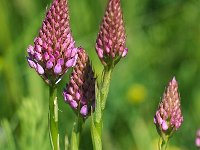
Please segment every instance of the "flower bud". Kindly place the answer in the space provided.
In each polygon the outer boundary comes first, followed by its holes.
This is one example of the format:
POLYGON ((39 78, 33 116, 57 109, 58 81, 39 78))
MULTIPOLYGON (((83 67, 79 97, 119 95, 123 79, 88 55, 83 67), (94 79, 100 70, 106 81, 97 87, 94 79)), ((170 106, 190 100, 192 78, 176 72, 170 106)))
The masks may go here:
POLYGON ((169 84, 165 92, 164 93, 162 100, 159 105, 154 118, 154 122, 160 135, 162 135, 171 136, 174 131, 179 129, 183 121, 183 117, 181 112, 180 103, 180 96, 178 92, 178 84, 175 78, 175 76, 169 83, 169 84))
MULTIPOLYGON (((71 77, 69 83, 63 93, 64 99, 76 113, 77 115, 80 114, 83 118, 87 118, 90 114, 91 110, 91 107, 94 107, 95 105, 95 82, 94 73, 90 64, 90 61, 88 56, 83 48, 79 48, 78 55, 77 63, 76 64, 71 75, 71 77)), ((94 108, 92 109, 93 111, 94 109, 94 108)))
POLYGON ((117 64, 121 58, 121 57, 125 57, 128 51, 128 49, 126 47, 126 39, 125 30, 124 26, 122 13, 120 4, 120 0, 109 0, 105 14, 101 25, 100 28, 96 42, 96 51, 101 61, 104 66, 108 66, 117 64))

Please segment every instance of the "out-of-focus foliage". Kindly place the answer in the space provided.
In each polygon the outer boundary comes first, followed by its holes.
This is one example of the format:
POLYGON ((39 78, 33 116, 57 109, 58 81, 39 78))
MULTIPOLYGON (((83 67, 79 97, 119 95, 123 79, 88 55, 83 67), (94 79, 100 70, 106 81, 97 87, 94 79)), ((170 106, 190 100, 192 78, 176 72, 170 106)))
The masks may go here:
MULTIPOLYGON (((132 150, 153 150, 157 149, 158 135, 153 123, 153 117, 163 92, 168 81, 175 75, 179 83, 179 88, 181 95, 182 110, 184 117, 184 121, 182 127, 174 134, 173 138, 170 142, 169 150, 191 150, 195 149, 194 143, 196 130, 200 125, 200 34, 200 0, 121 0, 127 32, 127 44, 129 52, 126 58, 121 60, 113 72, 109 96, 105 114, 104 127, 104 150, 119 150, 123 149, 132 150)), ((32 43, 41 25, 47 7, 51 1, 47 0, 0 0, 0 124, 0 149, 5 150, 20 150, 50 149, 47 121, 48 105, 48 88, 33 70, 29 69, 25 59, 27 46, 32 43)), ((89 54, 98 75, 100 75, 102 67, 97 57, 94 49, 96 37, 106 4, 106 0, 69 0, 71 19, 71 25, 73 34, 78 46, 83 46, 89 54)), ((60 85, 59 93, 59 109, 60 125, 61 132, 62 148, 64 144, 64 136, 67 131, 69 137, 70 133, 73 124, 74 114, 64 102, 61 93, 69 76, 68 72, 60 85)), ((92 149, 89 128, 89 122, 87 122, 82 136, 84 136, 81 142, 81 149, 92 149)))

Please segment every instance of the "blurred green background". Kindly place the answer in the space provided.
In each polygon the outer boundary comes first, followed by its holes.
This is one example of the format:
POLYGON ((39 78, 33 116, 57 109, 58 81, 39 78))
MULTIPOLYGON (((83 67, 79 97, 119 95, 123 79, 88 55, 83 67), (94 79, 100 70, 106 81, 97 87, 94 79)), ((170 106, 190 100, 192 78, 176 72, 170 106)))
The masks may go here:
MULTIPOLYGON (((158 135, 153 122, 153 117, 166 85, 175 75, 179 83, 179 90, 181 94, 182 109, 184 117, 184 122, 180 129, 174 134, 173 138, 170 142, 169 150, 195 150, 195 134, 200 125, 200 0, 121 0, 126 28, 127 36, 127 45, 129 52, 126 58, 122 59, 113 72, 111 84, 104 121, 104 130, 103 137, 105 150, 157 150, 158 135)), ((0 150, 46 150, 50 149, 50 145, 47 124, 48 94, 48 88, 34 70, 29 68, 26 61, 26 49, 29 44, 33 44, 34 37, 37 35, 47 8, 50 4, 52 0, 0 0, 0 150)), ((107 1, 105 0, 69 0, 72 32, 77 46, 83 46, 89 54, 97 74, 100 74, 102 67, 94 49, 97 34, 107 1)), ((69 77, 70 72, 68 72, 60 84, 59 95, 59 111, 62 146, 64 145, 64 136, 66 131, 70 137, 71 130, 75 116, 69 106, 63 102, 62 91, 69 77)), ((81 150, 88 150, 92 149, 90 132, 90 118, 86 124, 82 135, 81 150)))

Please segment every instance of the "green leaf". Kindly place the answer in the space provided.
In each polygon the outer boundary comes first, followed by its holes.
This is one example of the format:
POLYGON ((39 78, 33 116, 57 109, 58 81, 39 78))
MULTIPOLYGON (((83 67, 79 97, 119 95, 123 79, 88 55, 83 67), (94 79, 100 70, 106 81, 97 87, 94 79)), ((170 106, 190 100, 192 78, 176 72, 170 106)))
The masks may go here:
POLYGON ((93 112, 91 115, 92 119, 91 124, 91 133, 93 145, 93 149, 96 150, 102 150, 102 145, 101 138, 99 134, 99 132, 96 127, 95 124, 93 117, 93 112))
POLYGON ((101 112, 102 114, 101 109, 101 105, 100 92, 98 87, 98 83, 96 80, 95 89, 96 93, 95 91, 96 102, 95 117, 95 121, 99 123, 101 122, 102 115, 101 112))

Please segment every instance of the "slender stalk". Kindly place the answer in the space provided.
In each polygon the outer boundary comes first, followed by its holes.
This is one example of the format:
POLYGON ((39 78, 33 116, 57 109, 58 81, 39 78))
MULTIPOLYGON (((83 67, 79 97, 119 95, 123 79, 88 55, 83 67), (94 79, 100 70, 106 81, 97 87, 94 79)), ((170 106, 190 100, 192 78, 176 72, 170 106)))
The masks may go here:
POLYGON ((101 107, 103 111, 105 108, 107 98, 109 90, 111 77, 112 72, 113 68, 111 67, 105 67, 103 73, 103 77, 101 85, 100 93, 101 95, 100 94, 101 103, 101 107))
POLYGON ((162 141, 161 150, 166 150, 167 148, 167 146, 168 142, 166 142, 162 141))
POLYGON ((58 111, 57 94, 57 87, 55 86, 50 86, 49 89, 49 96, 50 94, 49 99, 49 134, 51 142, 52 148, 54 150, 60 150, 59 141, 58 123, 58 111))
MULTIPOLYGON (((92 115, 91 128, 91 133, 93 145, 93 149, 96 150, 102 150, 102 137, 101 139, 102 133, 101 134, 102 126, 102 113, 101 106, 100 91, 98 88, 98 86, 96 86, 96 106, 94 115, 96 116, 93 116, 93 112, 91 115, 92 115)), ((94 111, 90 111, 92 112, 94 111)))
POLYGON ((96 102, 95 119, 95 121, 92 125, 92 134, 93 146, 95 150, 102 150, 102 137, 103 119, 103 112, 105 108, 107 97, 109 90, 110 83, 112 71, 114 69, 111 67, 105 67, 103 71, 103 73, 100 85, 99 84, 99 89, 97 89, 96 102))
POLYGON ((102 150, 102 131, 101 133, 102 129, 102 127, 103 125, 101 121, 100 123, 96 122, 94 124, 94 120, 92 120, 91 132, 92 136, 93 148, 95 150, 102 150))
POLYGON ((168 139, 164 140, 162 139, 164 138, 160 138, 159 143, 159 150, 166 150, 167 148, 168 142, 169 140, 168 139))
POLYGON ((83 119, 79 116, 77 116, 76 120, 73 127, 71 138, 71 148, 69 149, 74 150, 78 150, 79 148, 80 138, 82 130, 83 123, 83 119))

